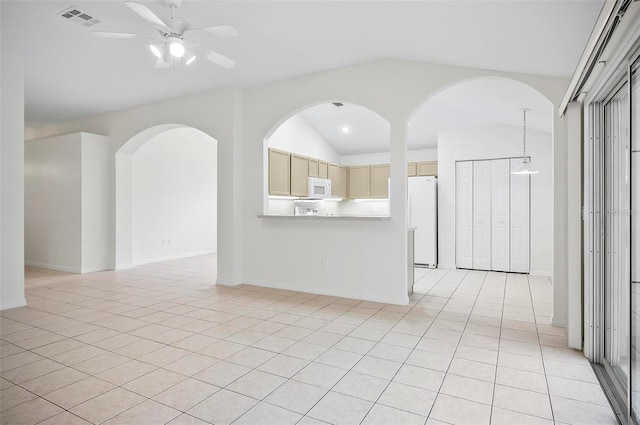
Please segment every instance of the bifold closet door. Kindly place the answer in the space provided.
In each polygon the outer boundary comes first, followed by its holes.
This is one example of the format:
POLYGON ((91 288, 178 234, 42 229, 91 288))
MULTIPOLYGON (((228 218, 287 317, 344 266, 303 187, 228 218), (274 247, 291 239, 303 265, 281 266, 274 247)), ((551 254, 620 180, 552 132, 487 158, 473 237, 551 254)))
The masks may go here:
MULTIPOLYGON (((530 175, 512 175, 511 176, 510 193, 511 222, 510 225, 510 266, 509 271, 527 273, 530 271, 530 254, 529 250, 530 244, 530 175)), ((511 166, 515 168, 521 160, 519 159, 511 159, 511 166)))
POLYGON ((492 249, 491 237, 492 229, 492 186, 491 182, 492 170, 492 161, 474 161, 473 168, 473 249, 472 255, 473 259, 473 269, 482 270, 490 270, 492 265, 491 263, 492 249))
POLYGON ((473 268, 473 263, 472 250, 473 244, 473 161, 456 162, 456 266, 459 268, 473 268))
POLYGON ((491 217, 492 222, 491 226, 492 230, 491 249, 491 269, 495 271, 502 271, 506 272, 510 271, 510 159, 491 160, 492 172, 492 193, 491 200, 492 204, 491 217))

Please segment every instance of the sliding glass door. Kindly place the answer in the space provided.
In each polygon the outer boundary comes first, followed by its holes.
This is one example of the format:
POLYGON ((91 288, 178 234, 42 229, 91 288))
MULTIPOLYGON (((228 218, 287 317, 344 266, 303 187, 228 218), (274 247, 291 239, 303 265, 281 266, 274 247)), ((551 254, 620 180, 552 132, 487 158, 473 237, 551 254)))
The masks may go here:
POLYGON ((604 224, 604 273, 603 277, 604 289, 604 358, 603 365, 622 399, 626 400, 629 375, 629 340, 630 258, 630 220, 628 212, 630 207, 629 95, 628 84, 623 84, 613 96, 605 103, 604 110, 604 224))
POLYGON ((586 239, 588 254, 586 268, 589 296, 594 305, 585 305, 591 312, 592 322, 590 328, 593 332, 593 345, 589 348, 591 360, 619 418, 623 423, 632 422, 640 425, 640 251, 640 223, 639 219, 640 197, 640 107, 640 60, 636 59, 611 87, 607 94, 590 104, 590 134, 585 146, 586 171, 589 178, 586 182, 586 198, 589 215, 584 219, 588 235, 586 239))
POLYGON ((640 284, 640 159, 640 58, 631 66, 630 103, 631 150, 630 159, 631 168, 630 177, 631 208, 630 221, 630 243, 631 247, 630 258, 631 325, 631 351, 631 392, 630 396, 632 421, 640 424, 640 284))

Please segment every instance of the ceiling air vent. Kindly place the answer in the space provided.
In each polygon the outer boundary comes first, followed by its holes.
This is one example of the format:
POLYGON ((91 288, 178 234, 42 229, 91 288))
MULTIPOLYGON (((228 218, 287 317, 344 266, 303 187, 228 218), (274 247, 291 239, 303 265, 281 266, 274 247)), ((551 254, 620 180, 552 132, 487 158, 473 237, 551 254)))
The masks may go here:
POLYGON ((71 7, 66 9, 59 14, 62 18, 76 23, 85 27, 90 27, 97 24, 102 22, 91 15, 80 10, 74 7, 71 7))
POLYGON ((345 105, 344 104, 340 102, 333 102, 333 105, 337 107, 341 107, 345 105))

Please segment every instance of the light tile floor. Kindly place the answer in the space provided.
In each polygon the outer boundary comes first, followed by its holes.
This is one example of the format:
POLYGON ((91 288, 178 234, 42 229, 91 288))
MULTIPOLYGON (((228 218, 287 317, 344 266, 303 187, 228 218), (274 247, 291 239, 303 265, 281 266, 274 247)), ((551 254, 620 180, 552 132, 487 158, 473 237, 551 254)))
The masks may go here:
POLYGON ((212 285, 217 274, 214 255, 138 267, 123 271, 78 275, 27 269, 27 307, 0 313, 1 361, 0 423, 7 424, 231 424, 537 424, 612 424, 617 423, 586 359, 578 352, 565 348, 563 330, 550 326, 551 290, 550 280, 513 274, 417 269, 415 292, 408 307, 248 286, 230 288, 212 285))

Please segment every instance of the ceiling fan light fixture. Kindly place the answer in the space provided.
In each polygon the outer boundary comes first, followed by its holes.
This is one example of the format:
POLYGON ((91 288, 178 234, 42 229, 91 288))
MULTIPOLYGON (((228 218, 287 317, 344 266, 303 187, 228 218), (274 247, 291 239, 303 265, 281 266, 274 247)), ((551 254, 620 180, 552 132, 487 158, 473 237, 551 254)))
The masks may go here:
POLYGON ((155 56, 159 59, 163 56, 159 48, 156 46, 150 43, 149 48, 154 55, 155 56))
POLYGON ((194 56, 192 56, 186 61, 185 65, 188 66, 193 63, 196 59, 197 58, 194 54, 194 56))
POLYGON ((185 48, 181 42, 179 41, 171 41, 169 45, 169 51, 171 55, 177 58, 180 58, 184 56, 185 52, 185 48))

